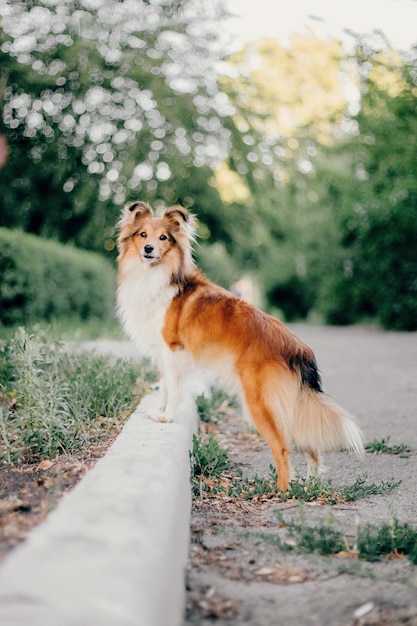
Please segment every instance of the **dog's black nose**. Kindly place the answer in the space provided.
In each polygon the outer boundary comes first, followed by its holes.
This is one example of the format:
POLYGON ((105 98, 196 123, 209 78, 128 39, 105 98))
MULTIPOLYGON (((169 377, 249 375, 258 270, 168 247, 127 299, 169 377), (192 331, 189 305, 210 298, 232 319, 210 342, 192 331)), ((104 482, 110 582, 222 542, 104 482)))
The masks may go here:
POLYGON ((147 244, 146 246, 145 244, 144 250, 146 254, 150 254, 152 253, 154 248, 153 247, 152 245, 147 244))

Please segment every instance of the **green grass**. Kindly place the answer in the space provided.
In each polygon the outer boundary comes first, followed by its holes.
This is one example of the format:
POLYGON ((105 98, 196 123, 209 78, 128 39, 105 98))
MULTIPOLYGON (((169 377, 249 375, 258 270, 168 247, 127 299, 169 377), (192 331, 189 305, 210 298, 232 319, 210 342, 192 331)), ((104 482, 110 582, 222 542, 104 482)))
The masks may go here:
POLYGON ((374 483, 368 484, 366 483, 367 475, 365 474, 356 479, 352 485, 345 486, 340 489, 340 500, 348 502, 359 500, 371 495, 382 495, 390 492, 397 488, 401 484, 402 480, 396 481, 393 479, 386 481, 382 481, 378 484, 374 483))
POLYGON ((62 453, 70 454, 96 444, 118 430, 122 421, 130 412, 143 394, 147 383, 153 378, 144 365, 136 364, 120 359, 114 362, 90 352, 75 352, 61 342, 51 342, 39 330, 34 336, 20 328, 11 340, 0 344, 0 464, 34 463, 44 459, 50 459, 62 453))
MULTIPOLYGON (((81 320, 78 318, 55 319, 48 322, 39 322, 35 324, 26 326, 26 329, 29 334, 37 335, 39 333, 45 334, 51 341, 86 341, 105 338, 106 339, 122 340, 124 337, 121 329, 116 319, 104 320, 92 317, 86 320, 81 320)), ((12 339, 21 326, 21 324, 6 326, 0 324, 0 340, 8 341, 12 339)))
POLYGON ((367 474, 360 476, 351 484, 338 488, 334 486, 331 479, 326 479, 316 476, 306 478, 300 477, 290 482, 288 490, 284 492, 279 490, 277 486, 277 473, 275 467, 270 464, 268 476, 245 477, 238 467, 230 467, 227 450, 223 449, 212 436, 206 442, 201 438, 194 436, 193 441, 193 450, 191 454, 191 475, 195 494, 204 492, 219 495, 226 495, 232 498, 247 500, 277 498, 281 501, 297 500, 305 502, 316 501, 330 505, 342 502, 352 502, 373 495, 388 493, 398 487, 401 481, 382 481, 378 484, 374 483, 367 483, 367 474))
POLYGON ((410 452, 411 448, 406 444, 389 445, 390 436, 379 440, 375 439, 371 442, 367 443, 364 447, 367 452, 375 454, 389 454, 396 455, 410 452))
POLYGON ((331 479, 323 479, 317 476, 301 477, 291 481, 287 491, 283 492, 277 488, 276 479, 276 469, 270 465, 270 475, 265 478, 256 475, 252 478, 243 477, 239 471, 228 489, 228 496, 246 499, 252 499, 260 497, 279 497, 280 501, 297 500, 306 502, 319 501, 324 504, 335 504, 341 502, 352 502, 366 497, 370 495, 377 495, 389 492, 398 487, 401 481, 383 481, 378 484, 373 483, 367 484, 367 475, 360 476, 351 484, 338 488, 334 487, 331 479))
POLYGON ((208 397, 204 394, 199 395, 196 399, 197 403, 197 408, 200 420, 203 422, 208 423, 217 424, 228 411, 237 405, 236 398, 230 396, 220 389, 212 387, 210 396, 208 397))
POLYGON ((223 472, 229 468, 229 463, 227 451, 221 448, 216 440, 211 436, 205 441, 193 434, 193 440, 192 451, 190 452, 191 468, 191 480, 193 491, 196 495, 202 491, 207 481, 213 481, 220 478, 223 472))
POLYGON ((276 511, 276 515, 281 529, 285 528, 286 532, 286 539, 276 537, 276 541, 281 549, 290 550, 295 550, 299 552, 315 553, 323 555, 329 555, 338 553, 344 550, 350 550, 349 545, 345 537, 341 525, 328 509, 326 520, 319 520, 313 525, 308 525, 305 519, 304 507, 300 506, 298 520, 294 520, 286 521, 280 511, 276 511))
POLYGON ((407 523, 401 523, 394 516, 390 523, 385 523, 378 527, 374 525, 370 524, 363 526, 359 526, 357 540, 357 548, 360 557, 370 561, 377 561, 387 556, 397 554, 407 556, 412 563, 417 565, 417 531, 407 523))
POLYGON ((281 535, 267 535, 260 533, 256 534, 256 538, 266 542, 272 543, 282 550, 289 550, 304 553, 313 553, 327 556, 345 552, 349 553, 367 561, 378 561, 391 556, 403 556, 408 558, 413 564, 417 564, 417 530, 407 523, 401 523, 394 515, 390 522, 379 525, 369 524, 364 525, 358 524, 356 530, 356 536, 352 542, 345 535, 341 524, 334 516, 329 509, 325 518, 319 519, 311 523, 306 523, 304 507, 300 505, 297 519, 286 520, 281 511, 275 511, 281 531, 281 535))

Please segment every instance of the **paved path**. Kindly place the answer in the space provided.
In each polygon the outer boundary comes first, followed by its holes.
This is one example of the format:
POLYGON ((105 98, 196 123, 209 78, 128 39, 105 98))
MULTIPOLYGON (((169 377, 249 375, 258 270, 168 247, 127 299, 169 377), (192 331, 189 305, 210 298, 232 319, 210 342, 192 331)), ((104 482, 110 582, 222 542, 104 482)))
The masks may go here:
MULTIPOLYGON (((323 378, 325 390, 339 403, 357 416, 367 442, 388 437, 391 445, 405 443, 411 447, 411 453, 407 458, 390 455, 366 455, 363 466, 356 466, 356 473, 367 472, 370 481, 378 482, 392 478, 403 481, 401 487, 384 500, 379 507, 369 506, 366 500, 360 503, 360 512, 364 519, 371 521, 386 520, 390 505, 401 515, 402 519, 416 525, 417 513, 417 490, 414 479, 417 474, 417 333, 397 333, 359 327, 336 328, 332 327, 310 327, 306 325, 297 325, 294 329, 315 351, 323 378)), ((344 466, 331 467, 331 476, 343 480, 344 466)), ((331 454, 326 461, 331 462, 331 454)))
MULTIPOLYGON (((417 615, 417 567, 411 565, 407 559, 373 563, 362 561, 280 551, 273 543, 261 538, 279 533, 274 512, 279 506, 272 502, 259 505, 244 515, 237 508, 231 513, 219 506, 218 512, 213 504, 209 510, 195 506, 192 516, 195 564, 189 571, 187 602, 190 608, 185 625, 211 626, 212 620, 204 616, 205 606, 213 607, 220 615, 216 626, 363 626, 353 615, 362 607, 373 607, 368 624, 389 626, 416 623, 396 620, 397 611, 407 610, 417 615), (271 584, 255 574, 259 571, 286 571, 292 567, 311 573, 314 579, 297 584, 271 584), (235 619, 228 620, 221 617, 223 606, 237 607, 235 619), (377 616, 385 612, 387 621, 380 621, 377 616)), ((295 333, 315 350, 325 389, 336 401, 357 416, 367 441, 389 437, 391 444, 408 443, 412 452, 402 455, 366 455, 363 463, 345 451, 325 455, 326 476, 338 487, 351 484, 361 475, 368 473, 368 483, 380 484, 382 480, 402 480, 401 486, 391 492, 364 498, 353 503, 332 507, 332 513, 350 537, 354 538, 356 523, 389 523, 393 513, 402 521, 417 526, 417 333, 392 333, 360 328, 325 328, 295 325, 295 333)), ((269 449, 265 447, 255 453, 241 452, 232 457, 234 461, 243 462, 243 470, 250 475, 266 475, 272 459, 269 449)), ((304 511, 306 522, 313 525, 328 515, 326 507, 306 504, 304 511)), ((299 519, 298 507, 280 507, 286 520, 299 519)), ((307 466, 302 454, 294 453, 294 465, 302 476, 307 466)))
MULTIPOLYGON (((188 544, 190 505, 188 450, 195 425, 195 410, 190 406, 184 406, 181 423, 164 425, 149 421, 139 412, 135 413, 109 452, 31 535, 28 541, 16 549, 0 567, 0 625, 6 626, 177 626, 181 623, 184 595, 184 570, 188 544)), ((412 448, 412 455, 406 459, 367 456, 366 467, 370 479, 403 478, 403 486, 388 499, 405 520, 415 522, 417 510, 415 479, 417 468, 417 334, 389 333, 358 328, 323 328, 298 325, 295 330, 316 352, 326 391, 358 417, 368 440, 390 436, 392 443, 408 443, 412 448)), ((274 623, 301 625, 316 622, 299 619, 291 622, 292 606, 303 607, 296 586, 281 592, 282 617, 274 623)), ((360 515, 373 521, 387 518, 387 506, 373 499, 360 503, 360 515)), ((135 353, 129 343, 93 344, 118 356, 131 356, 135 353)), ((344 483, 349 467, 335 465, 331 470, 332 476, 344 483)), ((371 582, 367 581, 356 590, 359 599, 368 597, 364 590, 371 582)), ((338 602, 330 583, 328 591, 329 606, 338 602)), ((339 593, 354 607, 358 603, 342 589, 339 593)), ((399 596, 399 603, 407 603, 415 590, 399 596)), ((313 593, 317 605, 327 599, 313 593)), ((304 604, 308 617, 312 616, 311 610, 304 604)), ((265 600, 259 597, 259 604, 265 606, 265 600)))

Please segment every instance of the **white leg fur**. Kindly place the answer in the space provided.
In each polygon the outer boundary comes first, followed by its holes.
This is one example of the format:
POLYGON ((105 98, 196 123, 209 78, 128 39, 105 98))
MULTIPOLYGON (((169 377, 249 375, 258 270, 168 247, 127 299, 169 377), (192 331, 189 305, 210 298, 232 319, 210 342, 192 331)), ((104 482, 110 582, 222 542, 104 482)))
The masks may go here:
POLYGON ((155 409, 147 410, 147 416, 157 422, 171 422, 175 419, 177 410, 182 396, 187 393, 188 380, 192 372, 192 361, 190 355, 182 350, 174 351, 170 350, 167 345, 163 347, 163 375, 160 382, 160 407, 155 409))
POLYGON ((314 464, 311 458, 308 454, 305 455, 307 462, 307 478, 312 477, 318 477, 328 470, 327 469, 326 467, 320 463, 320 465, 318 465, 314 464))
POLYGON ((146 411, 146 416, 154 421, 161 422, 167 422, 166 416, 167 394, 166 381, 164 376, 161 376, 159 383, 159 391, 158 406, 153 408, 148 408, 146 411))

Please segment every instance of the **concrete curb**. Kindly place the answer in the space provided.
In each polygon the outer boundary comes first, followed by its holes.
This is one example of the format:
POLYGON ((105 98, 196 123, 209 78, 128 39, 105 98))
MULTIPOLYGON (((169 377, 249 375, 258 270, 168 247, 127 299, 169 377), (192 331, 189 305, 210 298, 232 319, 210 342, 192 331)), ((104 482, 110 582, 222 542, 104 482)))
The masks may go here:
POLYGON ((0 567, 0 624, 11 626, 178 626, 182 623, 185 594, 184 577, 188 551, 191 498, 189 479, 189 451, 193 434, 197 425, 195 402, 180 407, 178 422, 167 424, 153 422, 144 416, 144 410, 155 402, 154 395, 145 397, 107 453, 70 493, 64 497, 45 522, 35 529, 24 543, 13 551, 0 567))

